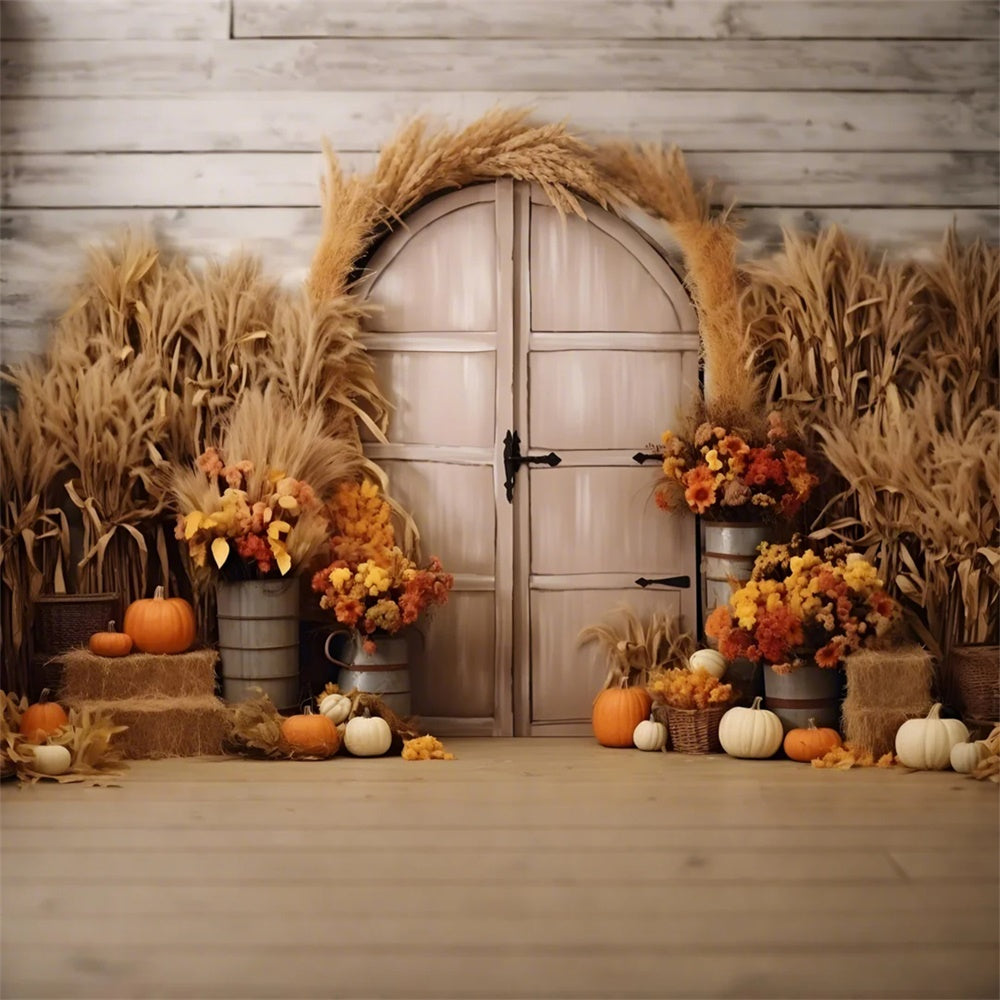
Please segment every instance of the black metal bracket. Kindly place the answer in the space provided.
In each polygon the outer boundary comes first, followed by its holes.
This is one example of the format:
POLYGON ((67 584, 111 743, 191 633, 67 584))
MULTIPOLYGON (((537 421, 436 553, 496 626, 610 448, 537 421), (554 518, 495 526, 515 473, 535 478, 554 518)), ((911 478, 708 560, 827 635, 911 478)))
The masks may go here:
POLYGON ((505 476, 505 488, 507 501, 512 503, 515 480, 517 469, 523 464, 540 464, 554 467, 561 463, 561 457, 553 452, 543 456, 522 456, 520 452, 520 439, 517 431, 508 430, 504 439, 504 448, 503 457, 505 476))
POLYGON ((691 582, 689 576, 675 576, 677 577, 661 578, 655 579, 639 578, 634 581, 637 585, 644 588, 650 585, 660 585, 685 589, 690 588, 691 582))
POLYGON ((662 461, 662 456, 658 453, 645 453, 637 452, 632 457, 633 461, 640 465, 648 461, 662 461))

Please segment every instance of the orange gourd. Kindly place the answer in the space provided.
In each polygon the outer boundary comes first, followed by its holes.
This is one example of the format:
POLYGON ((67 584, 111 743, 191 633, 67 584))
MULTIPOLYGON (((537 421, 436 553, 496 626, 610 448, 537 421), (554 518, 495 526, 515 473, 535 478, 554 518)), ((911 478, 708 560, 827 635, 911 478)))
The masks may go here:
POLYGON ((89 651, 97 655, 108 657, 119 657, 127 655, 131 652, 133 645, 133 640, 127 633, 115 631, 115 621, 109 621, 107 631, 93 633, 88 642, 89 651))
POLYGON ((807 728, 796 728, 789 730, 784 739, 783 747, 785 753, 790 759, 801 762, 808 762, 822 757, 831 750, 842 746, 842 738, 834 729, 817 727, 814 720, 810 719, 807 728))
POLYGON ((308 705, 303 714, 286 718, 281 725, 281 736, 295 754, 317 757, 329 757, 334 755, 340 747, 341 738, 336 726, 330 719, 321 714, 314 714, 308 705))
POLYGON ((152 599, 139 599, 130 604, 125 614, 123 629, 132 639, 136 648, 142 652, 158 654, 171 654, 184 652, 193 645, 196 635, 196 623, 193 607, 183 598, 165 598, 163 586, 158 586, 152 599))
POLYGON ((48 701, 49 688, 42 691, 38 702, 28 707, 21 718, 19 729, 20 734, 26 738, 28 742, 35 744, 43 743, 48 737, 69 723, 68 716, 62 707, 56 703, 48 701))
POLYGON ((592 714, 592 726, 595 737, 601 745, 609 747, 633 747, 633 734, 638 724, 647 718, 650 712, 652 701, 645 689, 638 687, 612 687, 601 691, 594 700, 592 714))

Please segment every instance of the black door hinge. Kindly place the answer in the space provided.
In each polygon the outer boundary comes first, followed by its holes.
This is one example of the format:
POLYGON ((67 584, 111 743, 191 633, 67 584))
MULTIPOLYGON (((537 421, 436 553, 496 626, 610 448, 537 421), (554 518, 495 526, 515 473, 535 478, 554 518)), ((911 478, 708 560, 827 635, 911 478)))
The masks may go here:
POLYGON ((660 585, 685 589, 691 586, 690 576, 676 576, 667 578, 649 579, 643 577, 635 580, 636 585, 644 588, 650 585, 660 585))
POLYGON ((645 453, 637 452, 632 457, 633 461, 640 465, 648 461, 662 461, 662 455, 658 453, 645 453))

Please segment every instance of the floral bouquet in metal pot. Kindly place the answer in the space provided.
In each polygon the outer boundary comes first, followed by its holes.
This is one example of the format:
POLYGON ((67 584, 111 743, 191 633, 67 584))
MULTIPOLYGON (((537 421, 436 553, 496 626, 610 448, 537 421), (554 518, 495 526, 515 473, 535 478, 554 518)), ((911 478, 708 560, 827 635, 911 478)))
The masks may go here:
POLYGON ((444 572, 440 560, 435 557, 422 569, 396 544, 390 504, 382 495, 377 484, 367 481, 342 483, 328 511, 332 530, 328 545, 332 561, 312 577, 312 589, 321 595, 320 606, 333 612, 338 623, 356 629, 363 638, 365 652, 374 652, 377 634, 394 634, 405 626, 415 623, 428 606, 445 604, 453 582, 453 575, 444 572))
POLYGON ((729 660, 745 657, 756 663, 767 662, 776 673, 788 673, 810 662, 822 668, 837 668, 850 653, 888 637, 901 620, 901 609, 886 591, 873 565, 844 545, 832 546, 819 555, 795 538, 788 545, 763 544, 754 565, 751 579, 732 595, 728 605, 719 606, 710 614, 705 626, 707 635, 718 640, 719 651, 729 660))
POLYGON ((726 428, 707 421, 699 423, 689 436, 680 436, 669 430, 664 432, 659 450, 663 457, 663 478, 656 490, 656 502, 663 510, 675 510, 685 505, 693 512, 714 520, 733 521, 772 519, 792 519, 808 499, 820 480, 809 470, 806 456, 794 445, 790 434, 776 412, 767 417, 767 429, 758 433, 726 428))

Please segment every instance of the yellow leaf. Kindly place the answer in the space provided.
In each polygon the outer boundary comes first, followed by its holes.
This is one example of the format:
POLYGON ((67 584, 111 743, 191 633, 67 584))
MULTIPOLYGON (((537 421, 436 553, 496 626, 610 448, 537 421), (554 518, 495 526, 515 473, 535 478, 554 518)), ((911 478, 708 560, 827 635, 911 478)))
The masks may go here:
POLYGON ((287 533, 291 530, 291 526, 288 522, 281 520, 274 520, 268 526, 268 538, 274 540, 279 539, 282 533, 287 533))
POLYGON ((287 574, 291 567, 291 558, 287 549, 282 545, 279 551, 275 551, 275 559, 282 576, 287 574))
POLYGON ((230 549, 228 541, 224 538, 216 538, 212 543, 212 554, 218 567, 221 568, 228 557, 230 549))
POLYGON ((185 516, 185 527, 184 532, 185 540, 190 540, 197 532, 205 515, 200 511, 193 511, 185 516))

